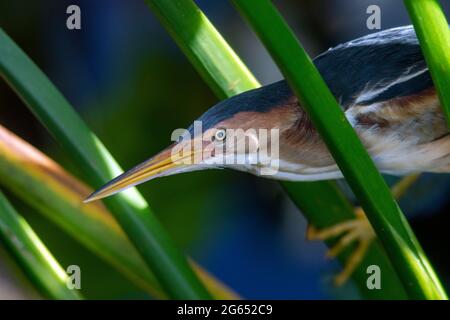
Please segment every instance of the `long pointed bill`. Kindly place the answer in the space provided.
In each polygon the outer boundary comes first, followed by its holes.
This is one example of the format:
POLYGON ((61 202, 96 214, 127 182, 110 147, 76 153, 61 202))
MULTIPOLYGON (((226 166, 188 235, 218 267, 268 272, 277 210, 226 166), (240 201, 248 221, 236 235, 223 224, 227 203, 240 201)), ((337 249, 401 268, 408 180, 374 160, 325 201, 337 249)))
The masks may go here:
POLYGON ((194 152, 185 151, 182 158, 178 158, 173 161, 172 156, 172 151, 174 144, 152 158, 138 165, 115 178, 85 199, 85 203, 104 198, 124 190, 128 188, 147 181, 157 177, 188 171, 192 171, 193 161, 187 162, 192 164, 186 164, 183 160, 191 158, 191 159, 195 156, 194 152))

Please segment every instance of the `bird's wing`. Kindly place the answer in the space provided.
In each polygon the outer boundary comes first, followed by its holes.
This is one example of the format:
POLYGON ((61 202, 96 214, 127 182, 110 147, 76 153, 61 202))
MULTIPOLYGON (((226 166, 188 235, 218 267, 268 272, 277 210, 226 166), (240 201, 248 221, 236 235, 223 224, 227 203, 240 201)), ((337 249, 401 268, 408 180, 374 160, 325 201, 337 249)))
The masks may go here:
POLYGON ((449 133, 444 118, 439 106, 439 101, 429 72, 414 30, 411 26, 387 30, 369 35, 340 45, 327 51, 315 59, 315 63, 331 90, 346 112, 347 117, 355 127, 359 126, 366 130, 369 127, 378 128, 383 135, 394 133, 402 134, 395 139, 406 137, 415 137, 417 143, 427 143, 449 133))
POLYGON ((346 111, 346 116, 354 127, 360 127, 365 130, 369 128, 380 129, 377 131, 383 134, 390 133, 396 133, 401 139, 415 137, 417 143, 424 143, 432 141, 448 133, 448 131, 435 89, 432 87, 408 96, 396 96, 387 100, 378 101, 367 105, 357 103, 350 106, 346 111))
POLYGON ((317 57, 314 61, 331 90, 345 110, 353 105, 370 105, 403 97, 408 97, 432 88, 433 84, 425 62, 414 30, 411 26, 390 29, 365 36, 340 45, 325 52, 317 57))

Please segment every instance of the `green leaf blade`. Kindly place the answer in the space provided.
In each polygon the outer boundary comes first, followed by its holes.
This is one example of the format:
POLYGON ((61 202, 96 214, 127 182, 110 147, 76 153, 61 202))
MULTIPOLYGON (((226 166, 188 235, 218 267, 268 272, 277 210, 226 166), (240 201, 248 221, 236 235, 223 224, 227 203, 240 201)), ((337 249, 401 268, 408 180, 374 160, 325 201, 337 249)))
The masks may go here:
MULTIPOLYGON (((87 127, 67 101, 50 81, 14 42, 0 28, 0 73, 16 92, 35 115, 42 122, 78 165, 88 181, 93 185, 98 187, 112 179, 121 172, 120 168, 100 141, 87 127)), ((169 296, 176 299, 207 299, 211 297, 188 264, 186 259, 178 250, 150 209, 148 205, 135 188, 131 188, 125 192, 104 201, 141 255, 146 263, 150 267, 169 296)))
MULTIPOLYGON (((239 58, 206 18, 198 13, 199 10, 191 0, 166 1, 162 0, 146 0, 146 2, 183 51, 189 58, 195 68, 219 98, 229 97, 260 86, 252 75, 247 81, 234 82, 237 75, 241 80, 248 78, 249 71, 239 58), (213 50, 219 56, 225 56, 232 52, 228 59, 212 59, 209 54, 204 54, 202 50, 197 50, 196 44, 190 40, 198 38, 197 33, 202 33, 202 41, 206 41, 211 47, 207 50, 213 50), (197 17, 198 20, 189 24, 182 21, 186 17, 197 17), (231 87, 236 88, 232 93, 227 89, 231 87), (213 40, 220 35, 220 41, 213 40), (172 9, 175 3, 178 10, 172 9), (209 68, 212 64, 215 68, 209 68)), ((336 223, 356 218, 353 210, 348 201, 343 198, 334 182, 328 181, 324 182, 315 182, 313 189, 309 183, 281 183, 293 201, 305 215, 310 223, 319 228, 326 228, 336 223), (327 201, 315 201, 317 194, 327 195, 327 201)), ((369 248, 367 256, 354 274, 353 277, 363 296, 369 299, 403 299, 407 297, 402 285, 384 251, 378 243, 369 248), (380 265, 387 280, 381 293, 374 290, 368 290, 364 280, 367 275, 364 267, 374 263, 380 265)), ((350 251, 346 250, 339 258, 344 264, 350 251)), ((329 245, 335 243, 330 241, 329 245)))
POLYGON ((67 285, 68 276, 64 270, 42 242, 23 217, 18 214, 0 190, 0 239, 6 246, 13 255, 21 267, 25 272, 29 278, 44 295, 53 299, 74 300, 82 299, 76 289, 70 289, 67 285))
POLYGON ((156 14, 160 21, 211 88, 218 97, 222 99, 232 96, 239 93, 259 86, 259 83, 231 48, 229 47, 224 39, 193 1, 177 0, 168 1, 154 0, 144 0, 151 10, 156 14), (224 68, 228 72, 223 72, 224 68))
MULTIPOLYGON (((154 275, 148 268, 110 213, 101 202, 95 202, 85 205, 80 205, 86 194, 90 194, 93 190, 68 173, 61 167, 42 153, 0 125, 0 184, 52 222, 87 248, 114 267, 139 287, 149 293, 152 297, 166 300, 167 296, 154 275)), ((211 294, 217 299, 238 299, 236 295, 192 261, 190 263, 211 294)))
POLYGON ((439 96, 443 110, 450 128, 450 31, 447 20, 438 0, 404 0, 415 29, 417 35, 426 61, 439 96))
POLYGON ((269 0, 232 0, 235 5, 256 32, 269 51, 290 84, 302 105, 304 107, 360 202, 368 218, 381 241, 409 296, 416 299, 447 299, 444 291, 401 211, 371 159, 328 88, 310 59, 281 16, 269 0))

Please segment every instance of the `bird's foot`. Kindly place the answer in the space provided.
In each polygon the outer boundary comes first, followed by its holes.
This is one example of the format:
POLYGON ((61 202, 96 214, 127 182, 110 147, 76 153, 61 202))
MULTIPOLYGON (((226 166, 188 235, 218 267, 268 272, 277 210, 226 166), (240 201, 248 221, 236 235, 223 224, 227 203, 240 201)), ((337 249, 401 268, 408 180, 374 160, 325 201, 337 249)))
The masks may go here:
POLYGON ((334 225, 330 227, 319 230, 312 226, 308 226, 307 233, 307 240, 328 240, 336 237, 340 237, 336 244, 329 249, 326 255, 330 258, 334 258, 342 252, 347 247, 356 241, 358 242, 357 246, 351 254, 346 262, 342 271, 334 277, 334 283, 339 286, 346 282, 361 262, 365 255, 370 245, 376 237, 375 233, 366 217, 362 208, 357 208, 355 211, 356 215, 355 219, 345 221, 334 225))

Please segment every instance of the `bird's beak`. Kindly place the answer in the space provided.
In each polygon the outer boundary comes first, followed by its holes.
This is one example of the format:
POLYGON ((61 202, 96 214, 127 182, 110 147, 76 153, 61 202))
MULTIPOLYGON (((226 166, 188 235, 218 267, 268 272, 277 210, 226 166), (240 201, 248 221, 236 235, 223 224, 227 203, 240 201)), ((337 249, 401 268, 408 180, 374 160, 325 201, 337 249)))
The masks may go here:
POLYGON ((87 198, 84 201, 85 203, 104 198, 124 190, 128 188, 147 181, 157 177, 170 175, 172 174, 196 170, 192 164, 196 162, 192 161, 196 156, 195 148, 190 148, 191 143, 188 140, 189 148, 184 149, 182 155, 174 156, 174 148, 181 145, 176 143, 163 150, 155 156, 147 160, 122 174, 115 178, 93 193, 87 198))

